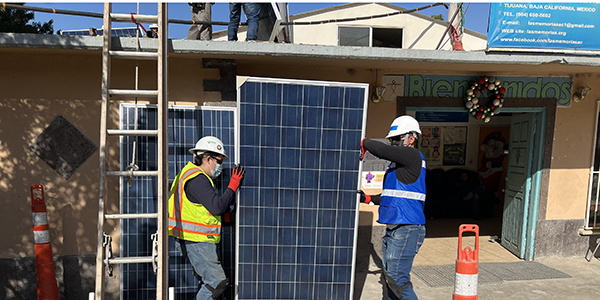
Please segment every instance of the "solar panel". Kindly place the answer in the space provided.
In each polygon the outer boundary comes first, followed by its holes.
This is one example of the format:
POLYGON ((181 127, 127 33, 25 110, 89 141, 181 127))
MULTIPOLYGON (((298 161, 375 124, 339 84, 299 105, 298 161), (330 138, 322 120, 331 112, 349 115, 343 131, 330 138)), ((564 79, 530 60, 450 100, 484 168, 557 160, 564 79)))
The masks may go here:
MULTIPOLYGON (((141 31, 142 30, 135 27, 128 28, 113 28, 111 31, 111 35, 117 37, 136 37, 137 33, 140 37, 144 37, 141 31)), ((60 33, 56 33, 65 36, 71 36, 75 35, 90 36, 89 29, 82 29, 80 30, 60 30, 60 33)), ((96 35, 103 35, 103 29, 99 28, 101 29, 96 29, 96 35)))
POLYGON ((238 247, 236 281, 239 299, 351 299, 354 269, 355 246, 357 234, 360 142, 364 134, 368 84, 322 82, 257 78, 248 78, 238 89, 240 163, 247 168, 244 182, 239 192, 238 215, 238 247))
MULTIPOLYGON (((230 178, 232 166, 235 159, 235 108, 227 107, 195 107, 169 106, 169 187, 176 175, 191 159, 188 149, 192 148, 200 137, 208 135, 216 136, 223 141, 226 152, 231 159, 223 163, 223 172, 219 179, 214 182, 221 193, 226 189, 230 178)), ((122 213, 140 213, 157 212, 156 178, 134 177, 129 187, 127 179, 121 180, 121 198, 120 205, 122 213)), ((121 243, 120 250, 121 256, 150 256, 152 241, 149 236, 157 231, 156 219, 131 219, 121 221, 121 243)), ((127 264, 121 266, 121 299, 156 299, 156 277, 150 264, 127 264)), ((198 280, 194 275, 192 267, 176 249, 174 238, 169 239, 169 287, 175 287, 176 299, 192 299, 198 289, 198 280)), ((137 164, 141 170, 157 170, 157 137, 138 137, 135 151, 137 164)), ((235 258, 234 224, 224 223, 222 229, 221 258, 223 267, 228 278, 233 278, 235 258)), ((157 129, 157 105, 138 105, 138 129, 157 129)), ((125 170, 132 160, 134 137, 121 137, 121 170, 125 170)), ((135 106, 130 104, 121 104, 121 129, 134 129, 135 119, 135 106)), ((221 299, 234 299, 234 289, 227 289, 221 299)))

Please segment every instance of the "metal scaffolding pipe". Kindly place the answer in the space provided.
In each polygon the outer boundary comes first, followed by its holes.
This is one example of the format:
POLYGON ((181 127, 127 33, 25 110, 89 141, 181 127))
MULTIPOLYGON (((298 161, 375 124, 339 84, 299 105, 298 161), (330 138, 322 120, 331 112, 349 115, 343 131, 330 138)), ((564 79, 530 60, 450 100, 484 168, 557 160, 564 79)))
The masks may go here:
MULTIPOLYGON (((403 11, 399 11, 369 16, 344 18, 342 19, 334 19, 317 21, 295 22, 282 22, 279 24, 283 26, 288 25, 314 25, 330 23, 335 23, 374 19, 379 18, 421 11, 435 6, 444 5, 444 3, 436 3, 417 8, 403 11)), ((2 3, 3 7, 11 9, 17 9, 49 13, 83 16, 98 18, 103 18, 103 13, 98 13, 77 11, 60 9, 44 8, 29 6, 7 3, 2 3)), ((187 25, 198 24, 220 25, 227 26, 229 22, 218 21, 202 22, 204 21, 193 22, 189 20, 172 19, 168 19, 168 23, 181 24, 187 25)), ((248 22, 242 22, 241 25, 245 26, 248 22)))

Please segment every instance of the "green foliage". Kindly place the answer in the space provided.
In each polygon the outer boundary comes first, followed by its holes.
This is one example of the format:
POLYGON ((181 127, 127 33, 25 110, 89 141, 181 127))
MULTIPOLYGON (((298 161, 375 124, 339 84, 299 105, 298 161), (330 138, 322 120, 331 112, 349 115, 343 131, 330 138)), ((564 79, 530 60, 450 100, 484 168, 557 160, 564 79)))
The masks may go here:
MULTIPOLYGON (((0 32, 25 33, 30 33, 53 34, 53 20, 44 23, 38 22, 29 22, 34 19, 34 12, 18 9, 11 9, 0 7, 0 32)), ((24 3, 11 3, 18 5, 24 5, 24 3)))
POLYGON ((431 15, 431 18, 443 21, 445 21, 445 20, 442 14, 437 14, 439 15, 431 15))

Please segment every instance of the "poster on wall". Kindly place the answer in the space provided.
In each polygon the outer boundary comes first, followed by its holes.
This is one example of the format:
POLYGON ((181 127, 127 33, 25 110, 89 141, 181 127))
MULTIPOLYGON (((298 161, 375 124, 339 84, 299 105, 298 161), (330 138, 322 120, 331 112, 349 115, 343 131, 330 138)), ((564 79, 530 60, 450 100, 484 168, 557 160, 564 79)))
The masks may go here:
POLYGON ((428 167, 441 166, 443 157, 441 147, 442 143, 443 131, 443 127, 422 127, 422 133, 420 145, 420 149, 423 154, 426 161, 428 167))
POLYGON ((424 156, 428 167, 465 165, 467 134, 467 126, 449 127, 435 126, 437 127, 422 127, 422 132, 420 144, 420 149, 424 156))
POLYGON ((466 147, 466 142, 467 126, 462 126, 458 127, 444 127, 444 140, 443 161, 443 165, 448 166, 465 165, 466 147))

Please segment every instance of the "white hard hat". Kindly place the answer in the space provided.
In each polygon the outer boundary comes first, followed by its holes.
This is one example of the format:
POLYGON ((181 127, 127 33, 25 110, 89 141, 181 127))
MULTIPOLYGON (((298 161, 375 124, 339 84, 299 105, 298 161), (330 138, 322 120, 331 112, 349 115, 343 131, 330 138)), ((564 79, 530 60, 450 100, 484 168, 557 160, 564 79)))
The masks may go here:
POLYGON ((223 160, 227 160, 228 156, 226 155, 225 150, 223 144, 221 140, 215 137, 211 136, 207 136, 202 138, 196 143, 195 147, 189 150, 189 152, 195 155, 198 152, 203 152, 208 151, 222 155, 223 155, 223 160))
POLYGON ((158 29, 158 25, 156 24, 152 24, 148 27, 151 29, 155 28, 158 29))
POLYGON ((411 116, 405 115, 396 118, 392 123, 388 134, 385 139, 389 138, 394 137, 411 132, 415 132, 421 134, 420 127, 418 121, 411 116))

